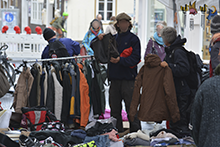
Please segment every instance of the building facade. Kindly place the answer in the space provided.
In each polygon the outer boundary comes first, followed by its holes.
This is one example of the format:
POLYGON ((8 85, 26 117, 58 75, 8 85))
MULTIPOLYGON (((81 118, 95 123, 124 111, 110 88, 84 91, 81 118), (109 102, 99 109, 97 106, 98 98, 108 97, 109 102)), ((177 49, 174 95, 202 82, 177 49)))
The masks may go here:
MULTIPOLYGON (((9 30, 13 30, 13 26, 17 25, 21 28, 21 32, 24 33, 24 28, 27 26, 31 27, 32 33, 36 33, 35 28, 37 26, 41 26, 42 30, 47 26, 49 26, 49 24, 55 16, 55 15, 58 11, 59 14, 63 12, 64 10, 64 0, 0 0, 0 9, 1 7, 0 22, 2 28, 5 23, 6 25, 5 16, 4 14, 8 13, 12 13, 14 15, 14 19, 17 18, 17 22, 13 23, 13 22, 6 23, 9 25, 9 30)), ((12 33, 12 31, 9 32, 12 33)))
POLYGON ((133 13, 135 13, 135 9, 138 9, 138 0, 87 0, 68 0, 67 5, 67 11, 70 15, 68 19, 67 20, 67 37, 73 38, 75 40, 82 41, 85 35, 89 28, 90 22, 94 19, 95 19, 97 14, 102 14, 102 20, 104 31, 108 25, 110 21, 110 17, 112 16, 116 16, 118 14, 122 12, 125 12, 131 16, 133 20, 132 21, 134 20, 135 15, 136 16, 135 20, 137 20, 138 12, 139 11, 136 11, 136 15, 133 13))

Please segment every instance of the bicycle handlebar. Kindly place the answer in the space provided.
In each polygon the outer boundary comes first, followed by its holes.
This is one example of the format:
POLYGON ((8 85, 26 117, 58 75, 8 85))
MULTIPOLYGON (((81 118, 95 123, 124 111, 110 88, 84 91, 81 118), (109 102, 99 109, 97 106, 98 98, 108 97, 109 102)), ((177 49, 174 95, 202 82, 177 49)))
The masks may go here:
POLYGON ((7 50, 8 49, 8 45, 4 44, 6 45, 1 46, 0 50, 1 52, 7 50))

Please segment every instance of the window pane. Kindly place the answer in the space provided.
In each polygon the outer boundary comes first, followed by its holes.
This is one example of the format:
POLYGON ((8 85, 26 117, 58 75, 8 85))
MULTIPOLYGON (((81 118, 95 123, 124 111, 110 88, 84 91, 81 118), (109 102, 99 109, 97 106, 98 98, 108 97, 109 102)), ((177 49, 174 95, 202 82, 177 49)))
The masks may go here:
POLYGON ((104 10, 104 3, 99 3, 99 10, 104 10))
POLYGON ((35 3, 33 3, 33 10, 32 8, 33 14, 33 19, 37 19, 37 4, 35 3))
POLYGON ((41 20, 42 15, 41 17, 42 11, 42 4, 38 4, 39 8, 38 6, 38 19, 40 19, 41 20))
POLYGON ((99 2, 104 2, 104 0, 99 0, 99 2))
POLYGON ((34 19, 37 19, 37 12, 35 10, 34 15, 34 19))
POLYGON ((112 10, 112 3, 108 3, 107 6, 107 10, 113 11, 112 10))
POLYGON ((111 15, 112 17, 112 12, 107 12, 107 20, 110 20, 111 15))
POLYGON ((112 2, 114 0, 107 0, 108 2, 112 2))

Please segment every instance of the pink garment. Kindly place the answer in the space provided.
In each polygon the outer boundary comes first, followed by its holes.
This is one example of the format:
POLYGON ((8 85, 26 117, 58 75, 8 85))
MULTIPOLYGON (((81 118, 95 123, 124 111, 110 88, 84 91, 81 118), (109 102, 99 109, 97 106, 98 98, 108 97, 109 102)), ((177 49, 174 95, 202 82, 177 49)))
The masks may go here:
MULTIPOLYGON (((105 114, 103 114, 98 118, 101 119, 109 119, 111 116, 111 110, 110 109, 106 109, 105 112, 105 114)), ((122 116, 122 120, 124 121, 128 121, 127 114, 123 109, 121 114, 122 116)))
POLYGON ((103 134, 101 135, 109 135, 109 139, 115 142, 119 141, 118 132, 113 129, 111 132, 103 134))

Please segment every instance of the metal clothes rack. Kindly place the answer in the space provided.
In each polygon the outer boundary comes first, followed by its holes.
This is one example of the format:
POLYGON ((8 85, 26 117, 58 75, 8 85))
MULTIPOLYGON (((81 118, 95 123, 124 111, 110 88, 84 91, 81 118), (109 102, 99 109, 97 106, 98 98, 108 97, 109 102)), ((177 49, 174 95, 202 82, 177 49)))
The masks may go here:
POLYGON ((52 61, 66 60, 73 59, 78 59, 87 58, 91 58, 95 56, 87 55, 85 56, 78 56, 68 57, 54 58, 45 59, 41 59, 37 60, 39 59, 33 60, 22 60, 23 63, 32 63, 37 62, 52 61))

